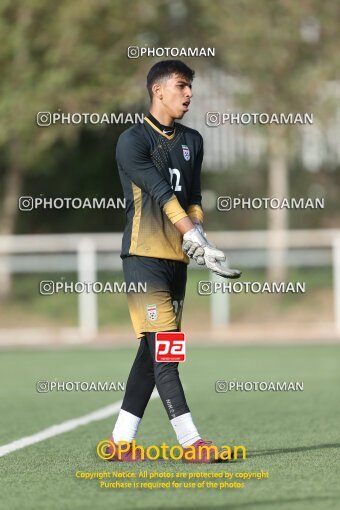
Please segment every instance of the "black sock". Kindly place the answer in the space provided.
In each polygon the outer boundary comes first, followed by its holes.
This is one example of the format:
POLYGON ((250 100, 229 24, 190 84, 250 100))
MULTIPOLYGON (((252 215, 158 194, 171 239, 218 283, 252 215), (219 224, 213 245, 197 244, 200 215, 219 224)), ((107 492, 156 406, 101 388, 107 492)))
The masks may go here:
POLYGON ((128 378, 126 389, 122 405, 122 409, 138 417, 142 418, 143 415, 155 385, 154 370, 153 362, 146 338, 142 337, 139 348, 128 378))
POLYGON ((166 410, 170 420, 174 418, 190 411, 186 401, 182 385, 179 377, 178 366, 178 362, 155 362, 155 333, 146 333, 146 339, 152 358, 154 369, 155 383, 161 399, 166 410))

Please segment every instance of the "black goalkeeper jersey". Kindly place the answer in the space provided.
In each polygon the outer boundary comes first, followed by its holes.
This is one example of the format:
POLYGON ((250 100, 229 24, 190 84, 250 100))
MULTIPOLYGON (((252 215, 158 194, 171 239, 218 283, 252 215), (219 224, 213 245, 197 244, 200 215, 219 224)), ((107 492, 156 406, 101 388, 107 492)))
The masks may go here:
POLYGON ((120 178, 126 201, 126 225, 123 236, 121 257, 136 255, 189 262, 182 250, 182 236, 173 224, 188 215, 202 222, 200 175, 203 156, 203 138, 197 131, 176 123, 174 132, 170 135, 163 132, 146 116, 143 123, 138 123, 121 134, 117 143, 116 154, 120 178))

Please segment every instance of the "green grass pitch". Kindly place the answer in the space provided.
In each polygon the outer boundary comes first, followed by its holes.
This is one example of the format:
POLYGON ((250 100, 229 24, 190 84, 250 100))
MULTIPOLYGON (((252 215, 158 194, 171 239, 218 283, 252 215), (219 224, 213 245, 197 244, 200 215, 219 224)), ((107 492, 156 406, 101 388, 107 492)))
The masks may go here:
MULTIPOLYGON (((189 345, 187 359, 180 370, 192 414, 202 436, 219 444, 246 445, 248 458, 244 461, 221 465, 184 465, 177 461, 131 464, 105 463, 96 456, 95 449, 97 442, 110 436, 115 417, 92 423, 1 457, 1 490, 0 507, 9 510, 88 510, 173 509, 300 510, 340 508, 339 476, 340 418, 339 394, 340 382, 340 346, 229 347, 225 346, 198 347, 189 345), (269 471, 269 479, 248 481, 243 489, 162 489, 148 490, 100 489, 98 480, 81 480, 74 478, 76 471, 142 470, 179 472, 219 471, 269 471), (215 393, 214 382, 220 379, 246 381, 304 381, 304 392, 243 392, 215 393)), ((0 358, 1 383, 0 388, 1 414, 0 446, 67 420, 84 415, 121 399, 122 392, 55 392, 40 394, 35 391, 36 380, 81 381, 125 381, 135 350, 112 348, 66 348, 62 349, 2 350, 0 358)), ((175 445, 175 438, 160 399, 150 402, 139 431, 139 442, 144 445, 167 443, 175 445)))

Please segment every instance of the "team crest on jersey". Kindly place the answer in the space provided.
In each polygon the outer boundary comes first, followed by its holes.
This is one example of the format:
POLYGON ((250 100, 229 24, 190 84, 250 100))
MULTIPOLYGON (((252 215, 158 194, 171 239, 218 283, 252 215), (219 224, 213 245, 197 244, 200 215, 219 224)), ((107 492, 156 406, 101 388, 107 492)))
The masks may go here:
POLYGON ((182 145, 183 155, 185 160, 188 161, 190 160, 190 151, 187 145, 182 145))
POLYGON ((158 318, 156 306, 155 304, 151 305, 147 305, 147 314, 150 321, 154 321, 158 318))

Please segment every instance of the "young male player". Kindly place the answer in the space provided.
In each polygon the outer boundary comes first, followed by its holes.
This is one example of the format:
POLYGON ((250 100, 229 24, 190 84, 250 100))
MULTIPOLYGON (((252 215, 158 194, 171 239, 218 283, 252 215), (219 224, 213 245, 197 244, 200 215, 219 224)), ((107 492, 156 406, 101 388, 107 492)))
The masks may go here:
MULTIPOLYGON (((155 333, 160 332, 180 331, 181 320, 189 258, 224 277, 236 278, 240 276, 240 271, 223 269, 220 262, 225 260, 225 254, 210 245, 202 230, 203 214, 201 203, 200 175, 203 156, 203 140, 199 132, 174 122, 182 118, 189 109, 194 71, 181 61, 169 60, 156 63, 150 70, 147 77, 147 87, 151 101, 150 111, 143 122, 128 129, 119 137, 116 152, 119 173, 126 201, 126 225, 123 237, 121 254, 126 284, 142 282, 147 282, 147 293, 128 293, 129 310, 135 333, 140 342, 139 348, 128 378, 125 395, 119 415, 113 430, 112 441, 117 445, 119 441, 130 442, 135 439, 139 425, 155 385, 165 408, 180 445, 184 448, 192 445, 196 448, 212 443, 202 439, 193 421, 178 374, 178 362, 155 362, 155 333)), ((131 449, 121 456, 122 461, 141 460, 139 455, 132 459, 131 449)), ((214 462, 215 458, 202 454, 201 462, 214 462)))

